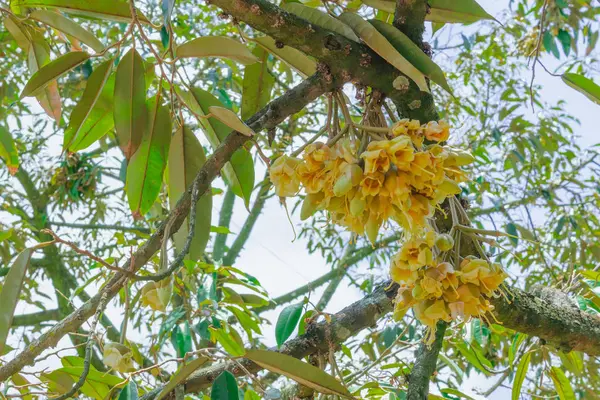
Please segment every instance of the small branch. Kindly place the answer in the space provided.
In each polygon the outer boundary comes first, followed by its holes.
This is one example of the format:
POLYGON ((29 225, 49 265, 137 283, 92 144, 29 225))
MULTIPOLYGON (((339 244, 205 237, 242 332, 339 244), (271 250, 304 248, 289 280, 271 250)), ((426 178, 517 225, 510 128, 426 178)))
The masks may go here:
POLYGON ((249 237, 252 230, 265 204, 270 186, 270 182, 268 179, 268 168, 266 173, 249 215, 236 238, 232 244, 227 254, 223 259, 224 265, 233 265, 240 254, 249 237))
POLYGON ((90 367, 93 350, 94 341, 94 337, 100 316, 105 308, 108 301, 108 298, 105 292, 101 298, 97 308, 91 330, 87 341, 85 355, 83 369, 82 373, 78 380, 67 393, 57 397, 53 400, 66 400, 76 394, 85 383, 90 367))
POLYGON ((56 321, 60 319, 60 313, 58 309, 52 309, 28 314, 18 315, 14 316, 11 327, 26 326, 36 325, 37 324, 48 321, 56 321))
POLYGON ((49 221, 48 224, 53 226, 66 227, 80 229, 90 229, 111 230, 127 232, 136 232, 148 234, 152 232, 149 228, 129 226, 112 225, 102 224, 85 224, 71 223, 55 221, 49 221))
MULTIPOLYGON (((229 186, 226 191, 224 196, 223 201, 220 212, 219 221, 219 226, 229 228, 232 217, 233 209, 235 202, 236 196, 233 191, 229 186)), ((227 237, 227 234, 218 233, 216 236, 213 248, 212 256, 214 260, 221 260, 224 255, 227 237)))

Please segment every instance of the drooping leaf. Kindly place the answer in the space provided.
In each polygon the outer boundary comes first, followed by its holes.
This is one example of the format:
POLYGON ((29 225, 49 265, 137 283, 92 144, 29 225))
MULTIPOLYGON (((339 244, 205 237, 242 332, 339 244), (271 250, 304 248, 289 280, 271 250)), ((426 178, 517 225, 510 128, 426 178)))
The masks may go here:
POLYGON ((255 133, 232 111, 224 107, 216 106, 209 107, 209 112, 213 117, 217 119, 224 124, 236 131, 247 136, 252 137, 255 133))
POLYGON ((281 8, 302 18, 313 24, 337 33, 355 42, 359 42, 359 39, 351 28, 340 21, 325 13, 315 8, 308 7, 300 3, 289 2, 282 5, 281 8))
POLYGON ((189 352, 191 352, 193 349, 192 341, 189 328, 189 323, 186 321, 184 324, 186 328, 182 330, 179 325, 175 325, 171 333, 171 341, 176 351, 177 357, 182 358, 189 352))
POLYGON ((400 54, 388 40, 368 22, 358 15, 350 12, 345 12, 340 15, 340 19, 354 30, 357 34, 369 47, 397 69, 406 75, 417 84, 421 91, 429 92, 429 90, 424 75, 404 57, 400 54))
POLYGON ((155 400, 159 400, 163 398, 167 395, 172 391, 180 384, 185 381, 186 378, 206 363, 209 359, 208 357, 201 356, 188 362, 179 368, 177 372, 174 373, 168 383, 164 387, 161 391, 156 397, 155 400))
MULTIPOLYGON (((56 8, 67 13, 89 17, 126 22, 131 22, 131 14, 129 5, 127 1, 116 0, 112 1, 84 0, 11 0, 11 7, 52 8, 56 8)), ((148 23, 147 18, 138 11, 138 18, 143 22, 148 23)))
POLYGON ((24 400, 32 400, 34 396, 30 394, 30 382, 22 375, 18 373, 14 374, 11 378, 12 382, 17 386, 20 386, 19 391, 21 395, 21 399, 24 400))
MULTIPOLYGON (((58 122, 61 120, 61 100, 59 95, 57 82, 53 81, 46 86, 42 93, 38 94, 36 97, 39 103, 46 113, 58 122)), ((34 35, 28 53, 28 67, 31 73, 35 74, 39 69, 48 64, 50 59, 49 48, 43 37, 39 35, 34 35)))
POLYGON ((204 36, 189 41, 177 47, 176 54, 177 58, 194 57, 217 57, 226 58, 247 65, 258 62, 258 60, 245 45, 231 38, 220 36, 204 36))
POLYGON ((454 23, 469 23, 484 19, 493 19, 493 17, 489 14, 474 0, 429 0, 428 3, 431 8, 429 13, 426 16, 426 20, 435 22, 454 23))
POLYGON ((402 32, 391 25, 379 20, 368 20, 392 45, 402 56, 422 73, 450 93, 452 92, 451 89, 441 68, 402 32))
POLYGON ((242 120, 247 120, 266 105, 270 99, 273 86, 275 82, 275 78, 269 73, 267 60, 269 53, 259 46, 256 46, 252 53, 261 61, 245 67, 242 85, 242 93, 241 112, 242 120))
MULTIPOLYGON (((168 162, 168 194, 170 206, 172 210, 181 196, 191 186, 196 175, 206 161, 204 149, 192 131, 187 127, 180 127, 171 139, 168 162)), ((196 262, 202 257, 210 235, 212 210, 212 195, 208 190, 199 200, 196 206, 195 231, 187 258, 196 262)), ((174 245, 179 253, 183 248, 189 232, 189 223, 187 218, 174 235, 174 245)))
POLYGON ((445 388, 440 390, 441 393, 446 394, 450 394, 459 398, 461 398, 469 400, 475 400, 474 398, 456 389, 452 388, 445 388))
POLYGON ((560 53, 558 48, 556 44, 555 37, 548 31, 546 31, 543 35, 543 39, 542 39, 544 47, 546 51, 552 54, 558 59, 560 58, 560 53))
POLYGON ((17 150, 12 136, 8 130, 2 125, 0 125, 0 157, 5 163, 11 175, 15 175, 19 167, 19 158, 17 150))
POLYGON ((456 342, 456 346, 460 352, 469 362, 474 367, 484 374, 484 375, 489 376, 488 370, 492 367, 489 362, 483 355, 477 354, 469 344, 465 341, 457 343, 456 342))
POLYGON ((570 52, 571 46, 571 38, 569 34, 569 33, 564 30, 560 29, 557 35, 557 37, 562 46, 565 56, 568 56, 570 52))
POLYGON ((165 25, 167 25, 171 19, 171 14, 172 16, 173 9, 175 2, 175 0, 161 0, 161 7, 163 15, 163 21, 165 25))
POLYGON ((439 355, 440 360, 448 366, 454 373, 456 377, 459 384, 462 382, 464 373, 462 369, 460 368, 456 362, 444 354, 445 353, 440 352, 439 355))
POLYGON ((519 362, 513 383, 512 394, 512 400, 520 400, 521 390, 523 383, 528 371, 531 358, 531 352, 527 352, 521 359, 519 362))
POLYGON ((3 19, 3 25, 14 38, 18 46, 25 51, 28 51, 30 44, 28 28, 19 20, 13 16, 9 15, 3 19))
POLYGON ((569 380, 561 369, 557 367, 553 366, 549 372, 551 378, 554 383, 555 388, 560 399, 561 400, 576 400, 576 397, 574 393, 573 389, 569 380))
POLYGON ((519 241, 519 234, 516 225, 512 222, 510 222, 506 224, 506 232, 509 236, 509 239, 513 246, 517 246, 519 241))
POLYGON ((75 38, 83 43, 87 45, 98 53, 104 49, 104 45, 90 32, 82 27, 72 20, 59 13, 46 10, 35 10, 31 12, 30 17, 75 38))
POLYGON ((243 356, 246 352, 243 345, 243 342, 241 342, 241 338, 237 332, 232 327, 228 327, 229 331, 225 327, 217 328, 210 327, 209 329, 212 337, 222 346, 223 346, 224 350, 233 356, 243 356))
POLYGON ((29 248, 23 250, 16 258, 11 266, 9 271, 3 281, 2 289, 0 292, 0 354, 2 354, 12 323, 15 309, 18 302, 20 293, 31 258, 35 250, 49 245, 51 243, 41 243, 29 248))
POLYGON ((299 303, 297 304, 289 305, 282 310, 278 318, 275 329, 275 333, 277 345, 280 346, 289 338, 294 331, 302 315, 303 303, 299 303))
POLYGON ((21 93, 20 97, 36 96, 50 83, 54 81, 58 78, 89 59, 89 54, 82 51, 74 51, 65 54, 45 65, 35 72, 29 80, 21 93))
POLYGON ((111 58, 98 66, 89 77, 83 94, 80 100, 74 108, 71 114, 68 127, 65 131, 63 145, 63 149, 68 149, 75 140, 81 142, 81 138, 86 135, 86 123, 103 92, 103 90, 112 72, 113 59, 111 58))
POLYGON ((144 77, 144 67, 143 60, 136 50, 131 48, 120 61, 117 68, 115 80, 114 103, 114 114, 115 130, 117 141, 127 160, 130 160, 140 145, 147 123, 147 110, 145 106, 146 89, 146 85, 144 77))
POLYGON ((140 146, 129 162, 127 169, 127 195, 129 204, 134 216, 140 217, 148 212, 154 203, 161 189, 163 175, 167 162, 171 137, 172 128, 169 109, 161 103, 161 96, 157 95, 148 101, 148 120, 140 146))
POLYGON ((270 53, 294 69, 304 78, 313 75, 316 71, 316 62, 301 52, 289 46, 285 46, 282 48, 278 48, 274 39, 268 36, 263 36, 253 39, 253 40, 270 53))
POLYGON ((136 400, 139 398, 138 395, 138 391, 137 386, 134 380, 132 378, 128 383, 121 391, 119 395, 118 400, 136 400))
POLYGON ((353 398, 346 388, 337 380, 332 376, 320 369, 307 363, 301 361, 293 357, 276 352, 263 350, 247 350, 245 358, 249 359, 264 368, 276 373, 284 375, 293 380, 303 385, 314 389, 322 393, 336 395, 346 398, 353 398))
MULTIPOLYGON (((237 150, 232 156, 229 162, 225 164, 221 172, 226 182, 232 189, 235 194, 243 199, 248 209, 250 198, 254 185, 255 178, 253 161, 249 152, 242 148, 237 150)), ((180 91, 180 95, 188 107, 198 116, 204 116, 210 114, 209 107, 215 106, 223 107, 223 104, 208 92, 198 88, 193 88, 191 92, 186 92, 180 91)), ((215 118, 199 118, 198 120, 202 126, 205 134, 213 149, 216 149, 232 131, 232 129, 215 118)))
POLYGON ((600 105, 600 86, 590 79, 582 75, 573 73, 566 73, 562 75, 562 79, 566 84, 583 94, 595 103, 600 105))
POLYGON ((210 400, 239 400, 239 389, 234 375, 227 371, 223 371, 214 381, 211 389, 210 400))

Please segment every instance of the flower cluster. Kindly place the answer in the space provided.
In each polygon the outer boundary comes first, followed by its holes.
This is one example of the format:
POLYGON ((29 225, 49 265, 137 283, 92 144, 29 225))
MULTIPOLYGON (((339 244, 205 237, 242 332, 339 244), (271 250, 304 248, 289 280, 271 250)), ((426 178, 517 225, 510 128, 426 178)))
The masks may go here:
POLYGON ((318 142, 309 145, 305 148, 301 159, 284 155, 278 158, 270 168, 270 177, 277 195, 284 197, 296 196, 302 186, 307 194, 302 207, 301 218, 306 219, 318 210, 327 210, 332 221, 359 235, 366 234, 373 243, 382 225, 391 219, 397 222, 408 232, 420 232, 427 224, 427 219, 432 215, 434 208, 446 198, 460 192, 459 183, 466 180, 466 174, 459 168, 473 161, 473 157, 468 153, 440 144, 449 138, 449 125, 443 121, 420 125, 418 121, 405 119, 395 123, 381 140, 372 140, 359 155, 359 144, 344 138, 332 146, 318 142), (423 146, 426 139, 430 144, 423 146))
POLYGON ((452 239, 448 234, 438 235, 431 231, 406 241, 392 260, 390 270, 391 278, 400 285, 396 301, 395 314, 398 319, 405 314, 408 308, 412 307, 416 318, 430 329, 425 342, 430 343, 434 340, 437 322, 441 320, 449 322, 458 318, 465 320, 475 317, 486 318, 485 314, 493 309, 488 298, 501 294, 500 286, 507 276, 498 264, 491 264, 485 260, 469 257, 463 259, 458 268, 447 262, 441 260, 439 256, 442 252, 452 248, 452 239))

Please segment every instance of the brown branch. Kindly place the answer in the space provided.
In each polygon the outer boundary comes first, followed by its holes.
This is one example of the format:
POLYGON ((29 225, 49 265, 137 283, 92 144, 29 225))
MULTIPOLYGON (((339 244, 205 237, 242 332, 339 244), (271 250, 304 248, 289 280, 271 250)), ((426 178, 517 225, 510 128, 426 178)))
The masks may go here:
MULTIPOLYGON (((84 224, 72 223, 56 221, 49 221, 48 224, 53 226, 66 227, 80 229, 89 229, 112 230, 126 232, 135 232, 148 234, 152 231, 148 228, 143 227, 127 226, 116 225, 96 224, 84 224)), ((118 189, 122 191, 124 189, 120 188, 118 189)))
MULTIPOLYGON (((100 303, 102 296, 106 295, 109 301, 116 295, 126 282, 127 278, 125 274, 118 272, 103 287, 101 291, 80 307, 34 341, 23 351, 12 360, 0 367, 0 381, 4 381, 27 365, 32 363, 39 354, 45 349, 56 345, 60 339, 70 332, 76 331, 86 320, 92 316, 100 303)), ((325 79, 321 73, 317 73, 269 104, 247 122, 256 133, 261 130, 274 128, 287 117, 299 111, 324 93, 343 84, 343 80, 336 79, 332 80, 325 79)), ((175 230, 181 226, 189 211, 191 200, 189 187, 165 221, 158 227, 156 232, 144 243, 122 267, 126 270, 137 271, 160 249, 167 224, 175 230)), ((232 132, 207 160, 193 181, 198 183, 198 190, 201 195, 206 192, 222 168, 236 150, 240 148, 249 138, 237 132, 232 132)))

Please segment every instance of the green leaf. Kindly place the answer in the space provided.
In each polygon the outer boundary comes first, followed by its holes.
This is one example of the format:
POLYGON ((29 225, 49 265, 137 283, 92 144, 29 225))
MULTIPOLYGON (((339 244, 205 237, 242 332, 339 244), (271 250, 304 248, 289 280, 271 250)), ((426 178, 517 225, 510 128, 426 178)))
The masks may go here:
POLYGON ((460 397, 458 398, 463 398, 469 400, 475 400, 474 398, 466 394, 465 394, 458 390, 453 388, 444 388, 446 389, 441 389, 440 392, 444 394, 450 394, 456 396, 460 397))
POLYGON ((527 335, 520 333, 516 333, 514 337, 511 345, 508 350, 508 354, 509 364, 513 364, 515 358, 520 346, 522 343, 527 337, 527 335))
POLYGON ((569 86, 583 94, 595 103, 600 105, 600 86, 590 79, 582 75, 573 73, 566 73, 562 75, 562 80, 569 86))
POLYGON ((440 360, 450 368, 454 373, 456 377, 459 384, 462 382, 464 373, 462 369, 460 368, 456 362, 444 354, 445 353, 440 352, 439 355, 440 360))
POLYGON ((84 62, 90 58, 88 53, 81 51, 74 51, 65 54, 45 65, 33 74, 25 86, 20 96, 21 98, 31 96, 36 96, 50 83, 84 62))
MULTIPOLYGON (((255 177, 253 161, 249 152, 242 148, 235 151, 229 162, 225 164, 221 172, 226 182, 232 189, 235 194, 243 199, 248 209, 251 194, 254 187, 254 181, 255 177)), ((223 107, 222 103, 208 92, 198 88, 193 88, 191 92, 186 92, 180 91, 180 95, 192 112, 199 116, 204 116, 210 113, 209 108, 213 106, 223 107)), ((232 131, 232 129, 215 118, 199 118, 199 121, 202 126, 206 136, 212 147, 216 149, 232 131)))
MULTIPOLYGON (((429 0, 430 12, 426 14, 425 19, 434 23, 470 23, 485 19, 493 19, 475 0, 429 0)), ((387 12, 392 14, 395 13, 395 1, 385 0, 360 0, 365 4, 373 8, 387 12)))
POLYGON ((452 23, 469 23, 484 19, 493 19, 493 17, 489 14, 474 0, 429 0, 430 12, 426 16, 426 20, 435 22, 452 23))
POLYGON ((114 104, 114 114, 115 132, 117 141, 127 160, 130 160, 140 145, 145 132, 148 117, 146 105, 146 85, 144 75, 144 66, 143 59, 136 50, 132 48, 123 57, 118 64, 115 79, 114 104))
POLYGON ((0 157, 6 164, 11 175, 15 175, 19 167, 19 158, 17 150, 12 136, 8 130, 2 125, 0 125, 0 157))
POLYGON ((311 7, 308 7, 300 3, 286 3, 281 6, 285 11, 295 14, 313 24, 339 34, 353 41, 358 42, 360 41, 352 29, 342 22, 319 10, 311 7))
POLYGON ((193 350, 191 337, 188 323, 186 320, 185 325, 185 330, 181 330, 180 325, 175 325, 171 333, 171 341, 175 350, 176 350, 177 357, 182 358, 189 352, 193 350))
POLYGON ((450 93, 452 93, 451 89, 441 68, 435 63, 409 38, 403 33, 393 26, 378 20, 368 20, 392 45, 406 60, 418 69, 422 73, 450 93))
POLYGON ((297 304, 289 305, 283 309, 278 318, 275 329, 276 342, 279 347, 289 338, 295 329, 301 317, 304 304, 302 302, 297 304))
POLYGON ((389 63, 416 83, 421 91, 429 92, 429 90, 424 75, 413 65, 395 49, 391 43, 368 22, 358 15, 350 12, 345 12, 340 15, 340 20, 349 25, 367 45, 389 63))
POLYGON ((560 58, 560 54, 555 42, 555 37, 548 31, 546 31, 543 36, 543 45, 547 52, 551 53, 558 59, 560 58))
MULTIPOLYGON (((82 142, 90 142, 90 133, 97 124, 98 118, 92 118, 94 125, 90 126, 88 120, 93 114, 100 115, 104 115, 108 114, 98 105, 96 112, 93 111, 100 98, 112 72, 113 59, 111 58, 98 66, 89 77, 83 94, 80 100, 74 108, 71 114, 68 127, 65 131, 63 143, 63 150, 70 149, 75 142, 79 145, 77 149, 86 148, 81 146, 82 142)), ((111 126, 102 133, 103 136, 113 126, 114 122, 104 124, 111 126)), ((98 135, 93 135, 96 136, 94 141, 99 139, 98 135)), ((107 108, 112 109, 112 105, 109 104, 107 108)), ((114 82, 112 82, 113 89, 114 91, 114 82)), ((112 117, 112 111, 109 116, 112 117)), ((95 132, 99 132, 96 128, 95 132)))
POLYGON ((171 17, 175 1, 176 0, 161 0, 161 7, 163 15, 163 21, 165 25, 167 25, 171 19, 171 17))
POLYGON ((167 384, 163 388, 154 400, 159 400, 165 397, 179 385, 185 381, 190 375, 205 364, 209 359, 208 357, 201 356, 188 362, 179 368, 172 376, 167 384))
POLYGON ((294 69, 304 78, 313 75, 316 71, 316 62, 301 52, 289 46, 285 46, 282 48, 278 48, 274 39, 268 36, 264 36, 253 39, 257 44, 294 69))
POLYGON ((226 58, 247 65, 255 63, 259 61, 250 51, 245 45, 231 38, 220 36, 204 36, 189 41, 177 47, 176 54, 177 58, 196 57, 215 57, 226 58))
POLYGON ((252 53, 261 61, 250 65, 244 69, 244 73, 242 85, 242 93, 241 112, 242 120, 247 120, 266 105, 271 98, 271 92, 275 82, 275 78, 269 73, 268 66, 268 52, 259 46, 256 46, 252 53))
POLYGON ((233 313, 240 323, 240 324, 246 331, 250 335, 250 330, 256 332, 257 334, 261 334, 260 325, 247 313, 233 306, 226 307, 233 313))
POLYGON ((234 375, 227 371, 223 371, 214 381, 211 389, 210 400, 239 400, 239 389, 234 375))
POLYGON ((558 33, 557 37, 562 46, 564 52, 566 56, 568 56, 570 52, 571 46, 571 38, 568 32, 564 31, 565 30, 560 29, 558 33))
POLYGON ((596 281, 600 281, 600 271, 588 270, 583 270, 579 271, 581 275, 591 280, 596 281))
POLYGON ((549 372, 549 374, 554 383, 555 388, 560 399, 561 400, 576 400, 576 398, 573 389, 569 380, 561 369, 553 366, 549 372))
POLYGON ((528 371, 531 358, 531 352, 527 352, 521 359, 519 362, 515 376, 512 389, 512 400, 520 400, 521 390, 523 383, 528 371))
POLYGON ((33 400, 33 395, 30 394, 30 382, 22 375, 18 373, 12 375, 11 380, 13 384, 21 387, 17 390, 20 392, 22 400, 33 400))
MULTIPOLYGON (((109 2, 94 0, 11 0, 11 7, 53 8, 57 8, 67 13, 89 17, 105 19, 126 22, 131 22, 131 14, 129 5, 127 1, 114 0, 109 2)), ((138 11, 138 18, 143 22, 148 23, 147 18, 138 11)))
POLYGON ((244 400, 261 400, 261 398, 254 390, 250 389, 246 389, 246 390, 244 393, 244 400))
POLYGON ((169 109, 161 104, 161 96, 157 95, 148 101, 148 123, 138 150, 131 159, 127 167, 127 181, 126 188, 129 205, 135 217, 141 217, 149 211, 159 194, 162 184, 163 174, 166 166, 171 138, 172 128, 169 109))
POLYGON ((12 324, 14 313, 29 264, 31 257, 35 250, 49 245, 50 241, 45 243, 41 243, 30 248, 23 250, 16 258, 12 264, 8 273, 3 281, 2 289, 0 292, 0 354, 2 354, 3 349, 6 344, 7 337, 12 324))
MULTIPOLYGON (((42 93, 37 94, 36 97, 41 106, 47 114, 58 122, 61 120, 61 100, 59 95, 57 82, 54 81, 47 84, 42 93)), ((39 69, 48 64, 50 59, 49 48, 43 37, 39 35, 34 35, 28 53, 28 67, 31 73, 35 74, 39 69)))
POLYGON ((519 234, 516 226, 513 222, 509 222, 506 226, 506 233, 511 236, 509 236, 509 239, 513 246, 517 246, 519 241, 519 234))
POLYGON ((469 362, 474 367, 483 373, 484 375, 489 376, 488 368, 490 368, 489 361, 477 353, 471 348, 467 342, 463 341, 462 343, 456 343, 456 346, 461 353, 469 362))
POLYGON ((11 15, 9 15, 2 20, 4 26, 13 37, 19 47, 25 51, 28 51, 30 45, 29 34, 30 36, 29 28, 25 25, 18 19, 11 15))
MULTIPOLYGON (((168 174, 167 185, 170 208, 174 209, 178 200, 192 184, 198 172, 204 164, 206 160, 204 149, 192 131, 185 125, 179 128, 171 139, 168 162, 168 174)), ((195 231, 189 252, 186 258, 194 261, 198 261, 202 257, 210 236, 212 211, 212 194, 208 191, 201 196, 196 205, 195 231)), ((174 235, 175 248, 179 252, 183 249, 189 230, 189 223, 187 218, 174 235)))
POLYGON ((46 10, 35 10, 28 16, 77 39, 91 48, 96 52, 100 52, 104 49, 104 45, 90 32, 79 25, 70 19, 57 12, 54 12, 46 10))
POLYGON ((134 380, 132 378, 126 386, 122 389, 119 395, 118 400, 137 400, 138 398, 138 391, 137 386, 134 380))
POLYGON ((276 373, 281 374, 303 385, 311 388, 322 393, 336 395, 346 398, 353 399, 352 395, 348 391, 339 381, 319 368, 303 362, 293 357, 276 352, 263 350, 248 350, 244 358, 249 359, 264 368, 276 373))
POLYGON ((250 128, 232 111, 224 107, 216 106, 212 106, 208 108, 210 115, 229 127, 238 132, 246 136, 251 137, 255 135, 251 128, 250 128))
POLYGON ((213 327, 210 327, 211 336, 215 338, 218 343, 222 345, 226 352, 227 352, 233 356, 243 356, 246 352, 244 348, 239 335, 232 327, 228 327, 229 331, 228 333, 224 327, 217 329, 213 327))

